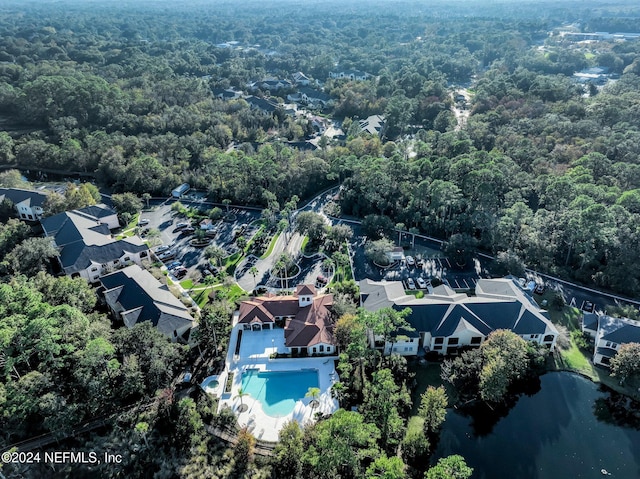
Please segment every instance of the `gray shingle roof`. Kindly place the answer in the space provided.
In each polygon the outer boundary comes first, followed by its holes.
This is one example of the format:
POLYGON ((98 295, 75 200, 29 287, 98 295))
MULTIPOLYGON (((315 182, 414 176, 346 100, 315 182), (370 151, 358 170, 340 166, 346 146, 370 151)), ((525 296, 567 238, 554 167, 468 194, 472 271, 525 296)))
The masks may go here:
POLYGON ((0 202, 5 198, 10 200, 15 204, 21 203, 27 201, 26 205, 30 207, 41 207, 48 196, 47 194, 39 191, 14 188, 0 188, 0 202))
POLYGON ((193 326, 194 322, 186 307, 163 285, 148 272, 135 264, 119 271, 103 276, 100 280, 105 290, 105 298, 109 304, 123 314, 126 323, 130 327, 137 323, 149 321, 161 332, 168 336, 173 336, 174 331, 193 326))
POLYGON ((120 258, 127 253, 137 253, 148 250, 148 246, 138 237, 131 237, 121 240, 116 240, 112 237, 107 224, 98 224, 86 215, 74 211, 59 214, 42 220, 42 226, 46 236, 53 237, 56 244, 60 250, 59 259, 67 275, 86 269, 93 262, 104 264, 120 258))
POLYGON ((451 336, 463 321, 466 329, 473 328, 485 336, 496 329, 509 329, 520 335, 535 334, 543 334, 557 331, 545 313, 529 301, 525 294, 509 285, 510 280, 484 280, 484 289, 480 288, 474 298, 442 288, 439 295, 427 295, 419 300, 405 293, 401 282, 383 282, 377 283, 370 280, 365 280, 360 282, 362 306, 369 311, 374 311, 390 305, 399 311, 409 306, 411 313, 406 320, 418 331, 430 332, 433 336, 451 336))

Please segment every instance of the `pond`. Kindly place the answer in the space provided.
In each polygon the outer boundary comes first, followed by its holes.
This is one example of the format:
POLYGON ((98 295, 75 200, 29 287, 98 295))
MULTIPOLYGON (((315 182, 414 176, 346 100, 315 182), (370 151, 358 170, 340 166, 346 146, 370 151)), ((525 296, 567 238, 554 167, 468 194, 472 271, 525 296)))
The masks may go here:
POLYGON ((488 409, 468 411, 449 410, 432 460, 459 453, 474 470, 473 479, 529 478, 542 479, 592 478, 606 477, 603 470, 609 473, 608 478, 640 478, 640 433, 637 409, 635 416, 619 405, 627 402, 626 398, 602 390, 587 379, 568 373, 550 373, 541 377, 539 391, 520 397, 510 411, 494 412, 488 409))

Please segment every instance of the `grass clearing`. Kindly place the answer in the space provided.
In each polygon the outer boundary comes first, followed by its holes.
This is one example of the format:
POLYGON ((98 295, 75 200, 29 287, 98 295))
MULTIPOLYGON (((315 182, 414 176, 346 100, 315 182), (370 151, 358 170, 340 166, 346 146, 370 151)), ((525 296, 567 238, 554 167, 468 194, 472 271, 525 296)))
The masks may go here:
POLYGON ((265 259, 270 256, 281 233, 279 232, 272 237, 271 241, 267 250, 260 258, 261 259, 265 259))
POLYGON ((190 289, 194 287, 194 283, 192 279, 187 279, 185 280, 180 282, 180 285, 185 289, 190 289))

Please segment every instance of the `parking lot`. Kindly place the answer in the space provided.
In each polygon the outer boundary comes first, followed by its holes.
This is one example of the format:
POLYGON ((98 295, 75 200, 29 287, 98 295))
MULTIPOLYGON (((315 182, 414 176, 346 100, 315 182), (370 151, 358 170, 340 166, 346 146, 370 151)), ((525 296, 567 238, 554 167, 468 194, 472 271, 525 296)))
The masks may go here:
MULTIPOLYGON (((188 270, 185 276, 202 270, 207 261, 204 257, 204 248, 193 247, 189 243, 194 234, 187 234, 176 226, 181 223, 192 223, 189 219, 182 216, 171 210, 171 203, 164 203, 154 207, 151 211, 143 211, 141 218, 149 221, 145 228, 156 228, 160 233, 160 238, 162 245, 169 246, 170 250, 176 253, 164 261, 166 265, 178 261, 188 270)), ((230 254, 236 250, 234 233, 239 227, 244 227, 243 236, 248 240, 254 235, 257 228, 248 224, 259 218, 258 212, 236 208, 230 211, 236 218, 231 222, 219 221, 216 225, 217 234, 209 244, 219 246, 230 254)), ((194 229, 200 228, 198 224, 192 224, 194 229)), ((202 208, 210 209, 210 205, 202 208)), ((159 248, 154 246, 153 251, 159 248)))

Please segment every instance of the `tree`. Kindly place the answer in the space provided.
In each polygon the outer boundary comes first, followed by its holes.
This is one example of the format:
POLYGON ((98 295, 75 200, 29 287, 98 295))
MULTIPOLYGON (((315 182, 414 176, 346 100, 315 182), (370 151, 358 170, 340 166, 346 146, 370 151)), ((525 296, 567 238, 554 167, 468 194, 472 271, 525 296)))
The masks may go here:
MULTIPOLYGON (((0 187, 5 188, 15 188, 30 189, 30 184, 24 180, 22 175, 19 170, 12 169, 0 172, 0 187)), ((0 146, 2 143, 1 138, 5 136, 9 137, 6 132, 0 132, 0 146)), ((0 160, 2 156, 2 153, 0 153, 0 160)))
POLYGON ((464 266, 470 263, 473 257, 474 252, 477 245, 477 240, 468 234, 455 234, 450 237, 444 248, 445 254, 453 260, 460 267, 464 266))
POLYGON ((310 387, 305 395, 305 397, 310 397, 312 400, 310 404, 314 410, 318 405, 318 401, 317 400, 319 396, 321 391, 319 388, 315 387, 310 387))
POLYGON ((340 409, 329 418, 318 422, 305 430, 305 438, 306 448, 302 455, 303 473, 300 477, 313 477, 319 479, 334 479, 338 477, 360 477, 364 472, 364 465, 375 459, 379 454, 376 442, 380 437, 380 432, 375 425, 365 422, 361 414, 340 409))
POLYGON ((386 455, 382 455, 375 460, 367 469, 366 473, 366 477, 371 479, 375 478, 386 479, 405 479, 408 477, 405 471, 406 467, 401 458, 396 456, 388 457, 386 455))
POLYGON ((127 213, 133 216, 139 213, 143 205, 142 200, 140 200, 134 193, 126 192, 121 194, 116 193, 112 195, 111 199, 114 207, 119 215, 122 215, 123 213, 127 213))
POLYGON ((309 211, 305 211, 298 214, 295 219, 295 228, 297 232, 307 235, 312 242, 317 242, 321 240, 328 228, 322 216, 314 212, 309 211))
POLYGON ((249 270, 248 272, 251 274, 254 280, 254 289, 256 285, 257 287, 256 280, 258 273, 259 275, 259 270, 254 266, 252 266, 249 270))
POLYGON ((382 443, 388 451, 393 451, 402 437, 404 422, 399 412, 406 409, 410 402, 410 398, 406 388, 397 385, 392 374, 389 369, 382 369, 373 373, 373 379, 365 385, 364 400, 360 410, 366 421, 375 424, 380 430, 382 443))
POLYGON ((393 249, 394 245, 391 241, 385 238, 367 242, 365 249, 365 256, 371 261, 382 266, 388 265, 390 261, 388 255, 393 249))
POLYGON ((529 366, 529 359, 527 353, 527 342, 516 334, 508 330, 496 330, 490 334, 480 348, 483 358, 483 366, 480 372, 480 395, 483 400, 490 402, 498 402, 502 400, 507 391, 508 386, 516 379, 523 377, 527 373, 529 366))
POLYGON ((24 274, 31 277, 40 271, 44 271, 50 266, 50 260, 59 254, 53 243, 52 238, 28 238, 18 245, 6 256, 5 260, 11 269, 18 274, 24 274))
POLYGON ((84 278, 71 278, 67 276, 55 277, 48 274, 43 271, 39 271, 35 276, 31 277, 29 281, 34 288, 42 293, 46 301, 52 305, 59 305, 66 304, 76 308, 87 314, 93 311, 97 301, 97 297, 94 290, 84 278))
POLYGON ((374 312, 364 312, 364 321, 368 328, 370 328, 375 336, 381 338, 385 345, 390 342, 389 354, 392 354, 397 335, 403 331, 407 332, 416 330, 408 323, 407 318, 413 311, 409 308, 404 308, 401 312, 390 307, 386 307, 374 312))
POLYGON ((240 399, 240 407, 238 410, 239 412, 243 412, 247 409, 243 402, 243 398, 248 394, 242 389, 244 388, 239 388, 235 397, 235 398, 240 399))
POLYGON ((294 419, 287 422, 279 432, 279 442, 275 447, 272 462, 271 479, 297 479, 302 477, 302 458, 304 450, 303 438, 303 434, 299 425, 294 419))
POLYGON ((141 199, 145 202, 147 210, 148 208, 149 210, 149 201, 151 200, 152 196, 150 193, 146 192, 144 192, 141 197, 141 199))
POLYGON ((611 360, 610 366, 611 368, 612 376, 619 378, 620 384, 622 384, 629 379, 640 377, 640 343, 627 343, 621 345, 616 355, 611 360))
POLYGON ((407 463, 413 467, 420 467, 427 456, 429 451, 430 445, 429 441, 425 433, 422 418, 418 416, 410 419, 407 428, 405 436, 401 443, 401 448, 402 456, 407 463))
POLYGON ((335 251, 339 250, 342 245, 353 237, 353 230, 350 226, 346 225, 336 225, 329 228, 327 232, 325 243, 325 248, 330 251, 335 251))
POLYGON ((421 401, 418 414, 424 419, 424 429, 426 433, 432 433, 436 432, 445 420, 447 411, 446 410, 448 403, 446 392, 443 386, 436 388, 430 385, 421 397, 421 401))
POLYGON ((439 459, 437 464, 429 469, 425 474, 425 479, 466 479, 470 478, 473 472, 473 469, 467 466, 463 457, 458 455, 454 455, 439 459))
POLYGON ((205 257, 214 261, 215 265, 219 267, 221 264, 222 259, 226 257, 226 251, 221 248, 215 245, 211 245, 206 248, 204 252, 205 257))
POLYGON ((513 251, 501 251, 496 256, 496 260, 494 266, 495 273, 502 276, 511 275, 518 277, 524 276, 525 271, 525 265, 521 258, 513 251))
POLYGON ((235 477, 243 477, 253 460, 255 445, 256 441, 252 434, 245 428, 240 430, 236 444, 234 448, 234 471, 236 475, 235 477))

